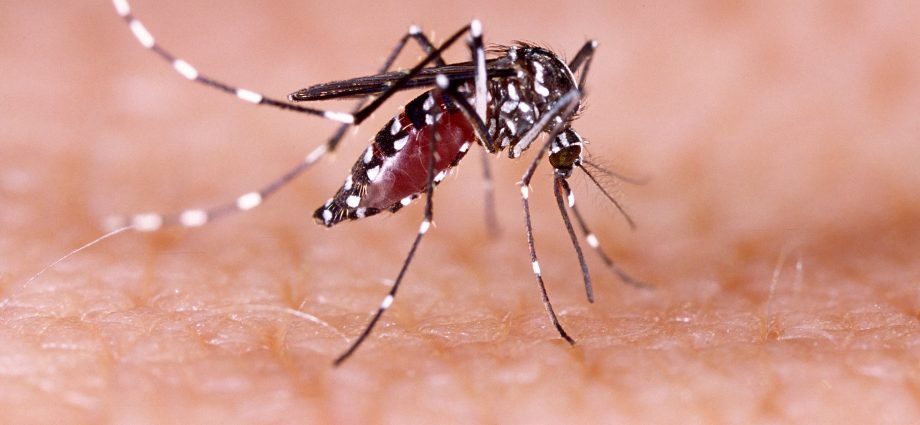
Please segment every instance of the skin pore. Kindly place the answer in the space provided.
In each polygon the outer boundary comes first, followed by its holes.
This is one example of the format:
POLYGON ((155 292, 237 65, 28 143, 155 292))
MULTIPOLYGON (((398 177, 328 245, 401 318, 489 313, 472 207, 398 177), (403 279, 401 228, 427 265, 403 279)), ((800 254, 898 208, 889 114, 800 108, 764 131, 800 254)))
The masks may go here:
MULTIPOLYGON (((568 423, 903 423, 920 416, 920 297, 917 252, 920 233, 920 172, 913 162, 920 157, 920 66, 917 6, 797 5, 571 6, 571 14, 544 7, 464 5, 405 16, 385 6, 236 3, 215 10, 202 2, 135 2, 136 11, 160 41, 209 74, 279 96, 313 83, 372 73, 410 22, 420 24, 437 41, 474 15, 484 22, 486 42, 534 39, 572 55, 588 36, 601 41, 588 78, 588 107, 575 125, 591 153, 618 173, 651 178, 643 186, 606 182, 639 224, 634 232, 586 178, 571 178, 578 203, 606 251, 630 273, 657 286, 649 291, 622 285, 582 240, 594 283, 596 303, 586 303, 579 267, 554 202, 549 163, 542 163, 530 191, 537 250, 550 296, 562 323, 578 343, 570 348, 549 325, 529 265, 518 187, 527 160, 492 159, 501 234, 489 235, 483 219, 478 151, 435 190, 434 225, 425 240, 393 305, 364 346, 338 370, 330 363, 360 331, 385 295, 419 226, 422 201, 402 211, 323 230, 309 215, 336 190, 369 138, 411 95, 392 100, 329 158, 258 208, 199 228, 119 235, 69 258, 26 285, 27 279, 57 258, 103 233, 98 224, 107 214, 178 210, 232 199, 280 175, 331 134, 335 124, 249 104, 189 83, 139 46, 107 3, 12 3, 0 5, 4 62, 0 75, 0 408, 2 423, 328 423, 333 422, 568 423)), ((419 54, 410 47, 399 64, 408 67, 419 54)), ((469 60, 462 47, 447 55, 453 61, 469 60)), ((421 2, 400 7, 421 12, 432 6, 421 2)), ((328 102, 329 109, 348 110, 351 102, 328 102)))

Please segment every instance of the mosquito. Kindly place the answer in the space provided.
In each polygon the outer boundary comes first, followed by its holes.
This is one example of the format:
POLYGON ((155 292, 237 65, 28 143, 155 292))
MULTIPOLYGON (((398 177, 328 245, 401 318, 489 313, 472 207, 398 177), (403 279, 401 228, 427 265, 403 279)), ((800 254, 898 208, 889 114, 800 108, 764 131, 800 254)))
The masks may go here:
MULTIPOLYGON (((284 101, 210 78, 160 46, 142 23, 135 17, 127 0, 112 0, 116 10, 140 44, 171 64, 175 71, 187 79, 230 94, 246 102, 312 115, 341 123, 336 132, 295 167, 261 189, 243 194, 233 201, 208 209, 188 209, 176 214, 144 213, 122 218, 118 224, 139 231, 155 231, 167 226, 200 227, 218 218, 259 206, 264 200, 339 146, 348 127, 362 123, 396 92, 417 89, 426 90, 404 106, 404 110, 386 122, 354 164, 339 191, 312 214, 317 223, 329 228, 341 222, 362 219, 385 211, 396 212, 425 195, 424 214, 413 243, 390 290, 358 337, 333 362, 339 366, 362 345, 393 301, 422 240, 432 225, 434 190, 475 144, 481 147, 487 189, 491 187, 487 156, 507 151, 510 159, 518 158, 545 134, 519 184, 531 264, 546 313, 561 338, 571 344, 576 343, 559 321, 546 291, 534 242, 529 200, 531 179, 546 153, 554 172, 553 190, 557 205, 579 261, 588 302, 594 302, 590 273, 568 212, 572 212, 586 242, 625 283, 639 287, 648 287, 619 268, 603 250, 575 204, 575 198, 567 180, 576 169, 582 171, 622 213, 630 227, 635 227, 633 220, 597 179, 594 172, 622 178, 585 158, 585 140, 571 127, 584 97, 585 80, 598 42, 587 41, 568 64, 548 49, 525 43, 485 49, 481 22, 475 19, 436 46, 414 25, 402 36, 377 74, 311 86, 292 93, 284 101), (411 40, 424 51, 425 57, 409 70, 390 71, 395 59, 411 40), (352 112, 339 112, 306 107, 299 103, 343 98, 359 98, 352 112), (471 61, 447 64, 441 55, 465 35, 471 61)), ((485 196, 489 223, 495 223, 492 192, 488 189, 485 196)))

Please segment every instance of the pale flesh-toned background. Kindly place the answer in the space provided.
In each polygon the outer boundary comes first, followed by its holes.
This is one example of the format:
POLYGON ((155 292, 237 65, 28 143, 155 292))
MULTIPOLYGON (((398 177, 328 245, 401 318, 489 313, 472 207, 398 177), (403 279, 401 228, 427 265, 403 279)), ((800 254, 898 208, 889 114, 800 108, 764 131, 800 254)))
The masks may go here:
MULTIPOLYGON (((657 285, 652 292, 625 287, 588 251, 598 302, 586 303, 574 255, 553 202, 547 163, 542 165, 532 189, 538 245, 548 288, 563 322, 580 343, 569 348, 549 326, 529 267, 517 186, 525 161, 493 159, 502 233, 491 239, 483 225, 478 161, 472 156, 436 191, 436 227, 430 232, 396 302, 362 350, 341 369, 329 365, 366 322, 395 275, 419 223, 421 203, 402 212, 324 230, 312 223, 311 212, 334 192, 376 128, 399 108, 394 100, 345 143, 341 151, 258 209, 197 230, 173 230, 151 235, 123 234, 67 260, 28 285, 23 282, 53 260, 100 234, 99 220, 108 214, 207 206, 239 195, 275 178, 328 136, 335 126, 321 120, 247 104, 185 81, 138 45, 107 2, 0 2, 0 401, 0 423, 31 423, 903 423, 920 422, 920 243, 920 8, 916 2, 581 2, 514 3, 458 2, 202 2, 136 1, 134 10, 161 43, 208 74, 278 97, 313 83, 371 73, 410 24, 419 24, 437 39, 478 16, 489 42, 535 41, 571 55, 591 36, 601 41, 589 80, 588 108, 575 127, 590 141, 591 152, 622 173, 651 177, 646 186, 613 186, 640 225, 634 233, 583 177, 572 182, 603 245, 632 273, 657 285), (328 327, 276 311, 287 306, 325 320, 328 327)), ((399 64, 408 67, 419 55, 411 49, 399 64)), ((468 53, 456 48, 449 58, 466 61, 468 53)))

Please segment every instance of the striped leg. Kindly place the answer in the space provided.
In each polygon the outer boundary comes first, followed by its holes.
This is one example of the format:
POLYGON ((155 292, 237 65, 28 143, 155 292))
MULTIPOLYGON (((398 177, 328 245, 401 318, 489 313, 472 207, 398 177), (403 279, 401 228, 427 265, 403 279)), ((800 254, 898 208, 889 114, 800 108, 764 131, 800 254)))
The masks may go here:
POLYGON ((501 231, 497 215, 494 190, 494 186, 490 162, 490 156, 487 150, 482 150, 480 156, 482 167, 484 206, 486 222, 486 227, 490 236, 497 237, 501 231))
POLYGON ((579 68, 584 64, 583 68, 580 71, 579 84, 578 86, 580 90, 584 91, 586 78, 588 73, 593 56, 598 44, 596 40, 591 40, 586 42, 576 55, 574 59, 570 62, 569 67, 573 73, 575 72, 579 72, 579 68))
MULTIPOLYGON (((480 21, 474 21, 475 25, 471 25, 471 37, 470 44, 472 51, 473 61, 476 65, 477 72, 474 80, 475 84, 475 109, 479 119, 483 124, 484 129, 487 116, 487 103, 488 99, 487 86, 488 79, 485 64, 485 53, 483 45, 482 30, 480 21)), ((492 235, 499 233, 499 228, 496 211, 493 185, 488 152, 494 152, 494 144, 487 136, 488 142, 487 151, 481 152, 481 160, 483 175, 484 204, 487 228, 492 235)))
POLYGON ((604 263, 625 283, 635 287, 646 289, 652 289, 654 286, 636 279, 621 269, 605 252, 601 247, 595 234, 591 231, 582 215, 576 206, 574 196, 569 186, 565 180, 561 180, 562 187, 564 190, 569 201, 569 208, 571 208, 588 245, 599 255, 604 263))
MULTIPOLYGON (((128 0, 113 0, 116 11, 127 23, 133 34, 143 46, 157 54, 172 65, 174 69, 184 77, 188 79, 234 95, 245 101, 317 116, 347 124, 360 124, 396 92, 402 89, 407 82, 421 71, 427 64, 440 60, 442 52, 451 46, 465 33, 470 33, 474 40, 482 40, 476 34, 481 34, 481 24, 475 20, 469 25, 456 32, 439 47, 431 52, 419 63, 372 102, 355 113, 347 113, 310 108, 274 99, 250 90, 235 87, 203 75, 189 63, 177 57, 157 44, 155 39, 142 23, 133 16, 128 0)), ((485 89, 485 82, 477 83, 485 89)))
MULTIPOLYGON (((483 177, 484 205, 487 229, 490 235, 495 236, 500 232, 496 211, 493 180, 489 161, 490 157, 489 152, 494 143, 485 125, 485 123, 471 104, 458 92, 454 86, 449 86, 442 91, 456 104, 467 119, 474 124, 474 130, 481 141, 485 149, 481 152, 481 162, 483 177)), ((479 94, 475 97, 478 101, 479 94)))
POLYGON ((133 16, 128 0, 113 0, 116 11, 127 23, 135 38, 146 48, 152 51, 171 64, 176 71, 186 79, 206 85, 236 96, 241 100, 255 104, 269 105, 278 108, 322 117, 343 123, 351 123, 355 121, 353 114, 331 111, 325 111, 301 106, 271 98, 250 90, 232 86, 217 80, 212 79, 200 73, 196 68, 186 61, 176 57, 156 43, 155 39, 142 23, 133 16))
MULTIPOLYGON (((375 314, 355 341, 350 345, 348 349, 335 359, 334 366, 339 366, 355 352, 370 334, 377 323, 384 313, 393 303, 395 296, 422 239, 430 228, 433 217, 433 193, 435 185, 435 180, 434 172, 436 160, 436 146, 440 141, 439 133, 434 129, 430 140, 428 160, 428 179, 426 193, 426 200, 424 216, 415 239, 394 283, 389 292, 384 298, 375 314)), ((438 91, 447 89, 449 83, 446 76, 439 74, 437 78, 438 91)), ((442 96, 436 90, 436 97, 442 96)), ((434 122, 438 122, 437 118, 434 122)))
POLYGON ((566 191, 569 207, 574 207, 574 197, 568 186, 565 178, 557 175, 554 179, 554 193, 560 213, 562 217, 567 231, 573 244, 582 272, 587 298, 589 302, 594 302, 593 290, 588 267, 581 248, 569 217, 566 210, 566 203, 561 192, 566 191))
POLYGON ((521 185, 521 192, 525 217, 525 226, 528 245, 533 271, 539 286, 542 301, 553 325, 562 338, 574 346, 575 342, 567 333, 560 323, 547 294, 535 248, 529 206, 529 189, 527 185, 521 185))
MULTIPOLYGON (((111 217, 106 220, 106 228, 113 229, 129 225, 135 230, 148 232, 158 230, 165 226, 199 227, 215 219, 231 214, 248 210, 260 205, 268 197, 305 171, 326 154, 334 152, 350 124, 342 124, 325 144, 316 148, 302 161, 279 178, 258 190, 241 195, 234 201, 207 209, 189 209, 174 215, 165 215, 157 213, 143 213, 128 217, 111 217)), ((430 53, 436 49, 417 26, 411 26, 406 34, 398 42, 385 61, 379 72, 382 73, 388 71, 409 40, 414 39, 426 53, 430 53)), ((360 111, 367 99, 360 99, 354 109, 354 112, 360 111)), ((130 12, 123 15, 132 22, 132 27, 141 23, 131 17, 130 12)), ((122 4, 125 9, 119 9, 119 13, 127 9, 127 4, 116 0, 116 6, 122 4)), ((442 65, 444 60, 438 55, 434 61, 442 65)))
POLYGON ((564 130, 562 123, 567 122, 580 98, 580 93, 576 88, 561 97, 552 109, 541 117, 537 124, 526 134, 519 143, 531 143, 543 129, 548 128, 552 120, 555 126, 547 138, 547 141, 535 155, 528 169, 525 173, 520 184, 521 193, 525 218, 525 228, 533 271, 537 280, 543 303, 552 323, 561 337, 571 344, 576 343, 567 333, 558 320, 547 294, 535 248, 529 205, 529 185, 537 166, 552 142, 560 132, 564 130))

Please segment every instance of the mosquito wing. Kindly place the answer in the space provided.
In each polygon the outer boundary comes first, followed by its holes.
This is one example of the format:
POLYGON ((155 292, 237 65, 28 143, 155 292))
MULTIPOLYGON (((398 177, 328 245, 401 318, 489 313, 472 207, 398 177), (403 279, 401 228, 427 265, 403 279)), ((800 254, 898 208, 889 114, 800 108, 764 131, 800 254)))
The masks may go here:
MULTIPOLYGON (((314 85, 288 95, 291 101, 312 101, 343 98, 365 97, 382 93, 391 88, 395 82, 406 75, 408 71, 395 71, 369 76, 314 85)), ((473 80, 475 75, 475 65, 470 62, 466 62, 422 69, 419 74, 409 79, 399 90, 404 90, 434 86, 436 75, 443 74, 452 82, 473 80)), ((490 77, 499 77, 513 75, 512 62, 503 58, 487 60, 487 72, 490 77)))

